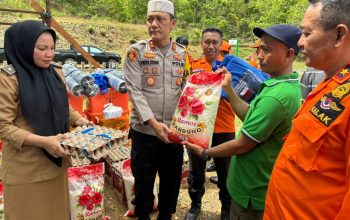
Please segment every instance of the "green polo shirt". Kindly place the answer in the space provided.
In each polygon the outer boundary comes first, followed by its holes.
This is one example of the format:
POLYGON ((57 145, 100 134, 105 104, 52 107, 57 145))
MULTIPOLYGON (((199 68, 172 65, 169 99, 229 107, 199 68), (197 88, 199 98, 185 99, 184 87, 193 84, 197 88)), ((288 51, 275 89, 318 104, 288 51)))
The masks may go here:
POLYGON ((296 73, 280 76, 265 81, 262 85, 259 93, 251 103, 243 124, 241 130, 241 134, 243 134, 253 141, 257 143, 256 147, 246 154, 238 155, 232 157, 227 182, 227 188, 233 200, 237 203, 244 207, 247 207, 250 199, 254 209, 259 210, 264 210, 266 193, 270 176, 273 166, 283 144, 283 137, 290 131, 292 118, 300 107, 301 97, 301 90, 297 72, 296 73))

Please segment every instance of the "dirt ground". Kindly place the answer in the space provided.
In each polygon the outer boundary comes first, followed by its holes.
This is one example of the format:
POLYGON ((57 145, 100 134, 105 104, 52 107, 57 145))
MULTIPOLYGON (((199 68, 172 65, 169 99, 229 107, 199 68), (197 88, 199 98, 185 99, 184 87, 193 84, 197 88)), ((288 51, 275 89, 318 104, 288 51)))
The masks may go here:
MULTIPOLYGON (((202 211, 199 218, 201 220, 215 220, 220 219, 220 210, 221 206, 218 195, 218 190, 217 186, 209 181, 210 176, 216 175, 216 172, 206 173, 206 181, 205 185, 206 191, 202 203, 202 211)), ((135 218, 123 217, 127 210, 127 204, 121 204, 114 193, 112 188, 106 181, 105 188, 105 211, 106 215, 110 216, 112 220, 118 220, 137 219, 135 218)), ((180 220, 184 219, 186 212, 189 208, 191 201, 188 195, 187 186, 182 185, 177 205, 177 211, 173 216, 173 220, 180 220)), ((156 219, 158 213, 154 212, 151 216, 151 219, 156 219)))
MULTIPOLYGON (((205 189, 206 189, 204 196, 202 200, 202 210, 198 220, 219 220, 220 216, 221 204, 219 200, 218 190, 217 186, 209 181, 209 177, 216 175, 216 172, 207 172, 206 175, 205 189)), ((120 220, 137 219, 135 218, 123 217, 127 210, 127 204, 121 204, 118 200, 111 185, 107 183, 105 185, 105 214, 111 217, 111 220, 120 220)), ((183 220, 186 213, 190 206, 191 201, 188 194, 188 187, 184 183, 181 187, 177 205, 177 211, 173 216, 173 220, 183 220)), ((243 123, 236 117, 235 122, 236 127, 236 131, 239 131, 243 123)), ((157 211, 151 214, 151 218, 155 220, 157 217, 157 211)))

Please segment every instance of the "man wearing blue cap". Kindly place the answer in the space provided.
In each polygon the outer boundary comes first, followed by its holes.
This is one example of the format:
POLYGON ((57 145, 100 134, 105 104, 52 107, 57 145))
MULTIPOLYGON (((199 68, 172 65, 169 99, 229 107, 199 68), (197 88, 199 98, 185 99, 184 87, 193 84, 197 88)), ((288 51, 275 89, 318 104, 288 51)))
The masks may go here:
MULTIPOLYGON (((231 74, 226 74, 223 87, 232 106, 237 116, 244 122, 242 126, 240 138, 229 141, 212 148, 204 150, 197 146, 184 141, 184 143, 190 151, 205 158, 212 157, 232 156, 231 163, 227 180, 227 188, 232 198, 231 219, 249 220, 254 219, 262 219, 265 205, 265 198, 270 175, 275 161, 283 143, 283 138, 289 131, 291 127, 291 119, 297 111, 300 105, 301 94, 300 85, 298 79, 298 73, 293 72, 293 62, 299 51, 297 43, 301 35, 300 29, 295 26, 280 24, 265 29, 257 28, 253 29, 254 34, 261 39, 260 47, 258 57, 262 71, 267 73, 272 77, 262 83, 259 93, 249 105, 240 98, 235 92, 232 86, 231 74)), ((226 68, 220 71, 227 72, 226 68)))

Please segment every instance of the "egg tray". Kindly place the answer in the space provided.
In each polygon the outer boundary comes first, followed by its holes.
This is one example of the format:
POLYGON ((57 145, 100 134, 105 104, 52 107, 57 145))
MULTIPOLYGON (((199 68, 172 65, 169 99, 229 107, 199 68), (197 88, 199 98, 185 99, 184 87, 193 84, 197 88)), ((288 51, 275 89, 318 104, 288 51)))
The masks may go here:
POLYGON ((112 173, 117 176, 122 177, 122 166, 123 160, 116 162, 111 165, 112 173))
POLYGON ((68 161, 71 166, 73 167, 86 166, 91 164, 91 161, 85 157, 81 157, 70 155, 68 157, 68 161))
POLYGON ((75 159, 72 160, 78 160, 82 158, 87 158, 87 159, 96 161, 104 157, 114 148, 123 144, 127 142, 126 140, 127 134, 125 131, 115 130, 110 128, 95 125, 91 126, 85 126, 79 127, 73 131, 68 133, 69 139, 62 140, 61 145, 63 146, 65 153, 75 159))
POLYGON ((130 148, 129 148, 124 145, 119 145, 119 146, 114 149, 113 149, 108 153, 107 158, 107 159, 110 163, 110 164, 124 160, 129 159, 130 157, 130 148))

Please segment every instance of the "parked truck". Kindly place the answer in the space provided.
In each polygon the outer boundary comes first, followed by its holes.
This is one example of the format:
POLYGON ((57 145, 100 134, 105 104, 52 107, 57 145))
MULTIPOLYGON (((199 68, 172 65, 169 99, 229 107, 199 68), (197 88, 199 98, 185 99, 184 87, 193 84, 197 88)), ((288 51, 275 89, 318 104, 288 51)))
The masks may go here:
MULTIPOLYGON (((103 51, 103 50, 97 47, 89 45, 82 45, 81 47, 93 57, 97 62, 101 63, 105 62, 109 68, 116 68, 121 62, 121 56, 118 54, 103 51)), ((67 63, 75 62, 79 63, 83 62, 87 63, 86 59, 81 55, 78 51, 71 47, 69 50, 60 49, 56 49, 55 53, 54 62, 58 62, 67 63)))

